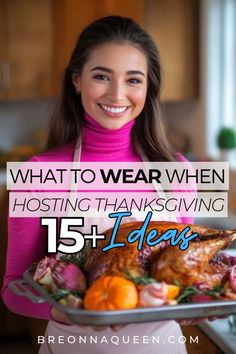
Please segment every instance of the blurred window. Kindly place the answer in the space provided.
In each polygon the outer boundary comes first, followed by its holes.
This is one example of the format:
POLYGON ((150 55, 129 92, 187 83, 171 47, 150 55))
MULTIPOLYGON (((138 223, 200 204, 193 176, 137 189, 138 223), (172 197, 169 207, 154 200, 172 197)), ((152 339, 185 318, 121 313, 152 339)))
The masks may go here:
POLYGON ((206 25, 206 41, 205 45, 206 57, 206 80, 207 134, 208 153, 213 156, 218 156, 218 150, 216 140, 219 129, 224 126, 231 127, 236 130, 236 0, 203 0, 203 5, 205 7, 206 25))

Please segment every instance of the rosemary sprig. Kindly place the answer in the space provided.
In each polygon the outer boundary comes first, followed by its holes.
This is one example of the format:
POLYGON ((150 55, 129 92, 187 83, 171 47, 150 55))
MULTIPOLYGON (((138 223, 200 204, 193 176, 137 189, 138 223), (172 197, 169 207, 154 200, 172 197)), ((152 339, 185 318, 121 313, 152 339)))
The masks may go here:
POLYGON ((186 289, 185 288, 184 286, 179 280, 175 279, 174 281, 175 285, 176 285, 182 290, 186 289))
POLYGON ((177 298, 177 302, 179 303, 183 303, 185 302, 190 303, 191 301, 191 297, 192 295, 201 294, 201 292, 195 287, 191 285, 187 287, 186 287, 183 289, 181 289, 181 293, 179 297, 177 298))
POLYGON ((205 294, 218 298, 220 296, 218 295, 224 294, 224 285, 222 284, 218 284, 220 285, 216 285, 213 289, 211 289, 205 292, 205 294))
POLYGON ((126 275, 128 279, 134 282, 135 284, 140 285, 146 285, 152 283, 157 281, 153 278, 147 276, 139 277, 135 277, 131 275, 128 271, 126 271, 126 275))
POLYGON ((83 298, 84 294, 82 292, 78 291, 71 291, 67 289, 58 289, 58 290, 50 294, 51 297, 57 301, 58 301, 71 294, 78 297, 83 298))
POLYGON ((193 285, 186 287, 177 280, 175 280, 175 284, 180 287, 181 291, 179 297, 177 298, 177 302, 180 303, 190 303, 192 302, 191 297, 194 295, 208 295, 217 298, 219 298, 219 295, 224 293, 224 285, 220 284, 214 287, 214 288, 207 291, 202 291, 193 285))
POLYGON ((36 262, 35 262, 31 265, 30 270, 30 272, 35 273, 38 263, 36 262))

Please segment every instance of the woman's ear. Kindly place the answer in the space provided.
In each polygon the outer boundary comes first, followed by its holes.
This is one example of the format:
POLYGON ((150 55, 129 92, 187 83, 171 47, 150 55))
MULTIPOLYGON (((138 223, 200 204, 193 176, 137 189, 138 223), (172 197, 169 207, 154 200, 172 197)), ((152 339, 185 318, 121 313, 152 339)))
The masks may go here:
POLYGON ((76 93, 79 94, 80 92, 80 75, 77 73, 72 73, 72 82, 75 88, 76 93))

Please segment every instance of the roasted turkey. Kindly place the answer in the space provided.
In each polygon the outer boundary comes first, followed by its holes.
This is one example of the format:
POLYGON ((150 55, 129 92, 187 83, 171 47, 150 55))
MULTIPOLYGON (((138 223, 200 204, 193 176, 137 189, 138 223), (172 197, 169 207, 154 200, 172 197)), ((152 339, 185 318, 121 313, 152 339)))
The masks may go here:
POLYGON ((183 285, 187 286, 191 284, 201 284, 206 288, 210 289, 217 285, 222 284, 227 280, 231 267, 230 258, 219 252, 228 246, 236 237, 236 231, 222 233, 221 231, 210 239, 203 239, 199 242, 191 242, 189 246, 185 251, 181 251, 178 247, 170 247, 162 252, 152 263, 151 268, 151 276, 159 281, 164 281, 173 285, 176 280, 180 281, 183 285))
MULTIPOLYGON (((89 279, 89 283, 93 282, 97 279, 104 275, 118 275, 127 277, 128 274, 134 277, 144 276, 151 261, 151 255, 170 244, 167 242, 162 242, 156 246, 152 247, 148 246, 145 242, 141 251, 137 251, 137 243, 133 243, 131 244, 127 242, 127 237, 130 232, 142 226, 143 222, 133 222, 120 225, 115 241, 116 242, 125 242, 127 246, 115 248, 105 252, 101 250, 109 244, 113 229, 113 227, 105 232, 106 239, 99 241, 99 248, 90 250, 86 261, 84 267, 89 279)), ((154 228, 164 229, 160 223, 150 222, 147 228, 147 232, 154 228)))
MULTIPOLYGON (((163 221, 158 222, 150 221, 145 234, 155 228, 158 232, 157 238, 170 229, 178 229, 178 234, 189 225, 190 231, 186 234, 198 233, 199 236, 191 242, 189 248, 185 251, 181 251, 178 246, 170 246, 170 241, 162 241, 155 246, 149 247, 144 240, 142 250, 137 250, 137 242, 131 244, 127 242, 127 237, 131 231, 141 228, 143 224, 142 222, 133 222, 120 225, 115 242, 125 242, 126 247, 119 247, 103 252, 102 249, 109 244, 113 229, 110 229, 105 232, 106 237, 105 240, 99 241, 99 248, 95 249, 90 249, 84 268, 87 274, 90 283, 105 275, 118 275, 126 277, 129 275, 133 277, 141 277, 147 275, 151 267, 153 276, 158 280, 164 280, 171 283, 176 279, 182 281, 186 274, 187 281, 196 280, 200 270, 206 269, 208 276, 211 274, 211 279, 214 284, 220 281, 228 271, 228 265, 218 261, 218 273, 223 275, 214 276, 217 267, 214 267, 214 257, 219 250, 224 248, 232 242, 233 238, 233 232, 223 231, 196 225, 192 225, 163 221), (220 262, 223 265, 219 266, 220 262)), ((202 279, 207 278, 202 275, 202 279)), ((186 284, 185 280, 182 284, 186 284)))

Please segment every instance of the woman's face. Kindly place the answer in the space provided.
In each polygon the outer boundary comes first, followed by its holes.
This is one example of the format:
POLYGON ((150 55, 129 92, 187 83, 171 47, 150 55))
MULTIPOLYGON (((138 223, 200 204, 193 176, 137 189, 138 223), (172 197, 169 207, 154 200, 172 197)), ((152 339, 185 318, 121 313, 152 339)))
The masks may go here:
POLYGON ((147 59, 144 53, 140 50, 128 44, 104 43, 92 50, 87 61, 84 66, 81 75, 77 74, 73 74, 72 79, 76 90, 80 92, 83 106, 86 112, 91 116, 102 126, 108 129, 117 129, 121 127, 131 120, 137 117, 141 112, 145 103, 147 91, 147 72, 148 68, 147 59))

